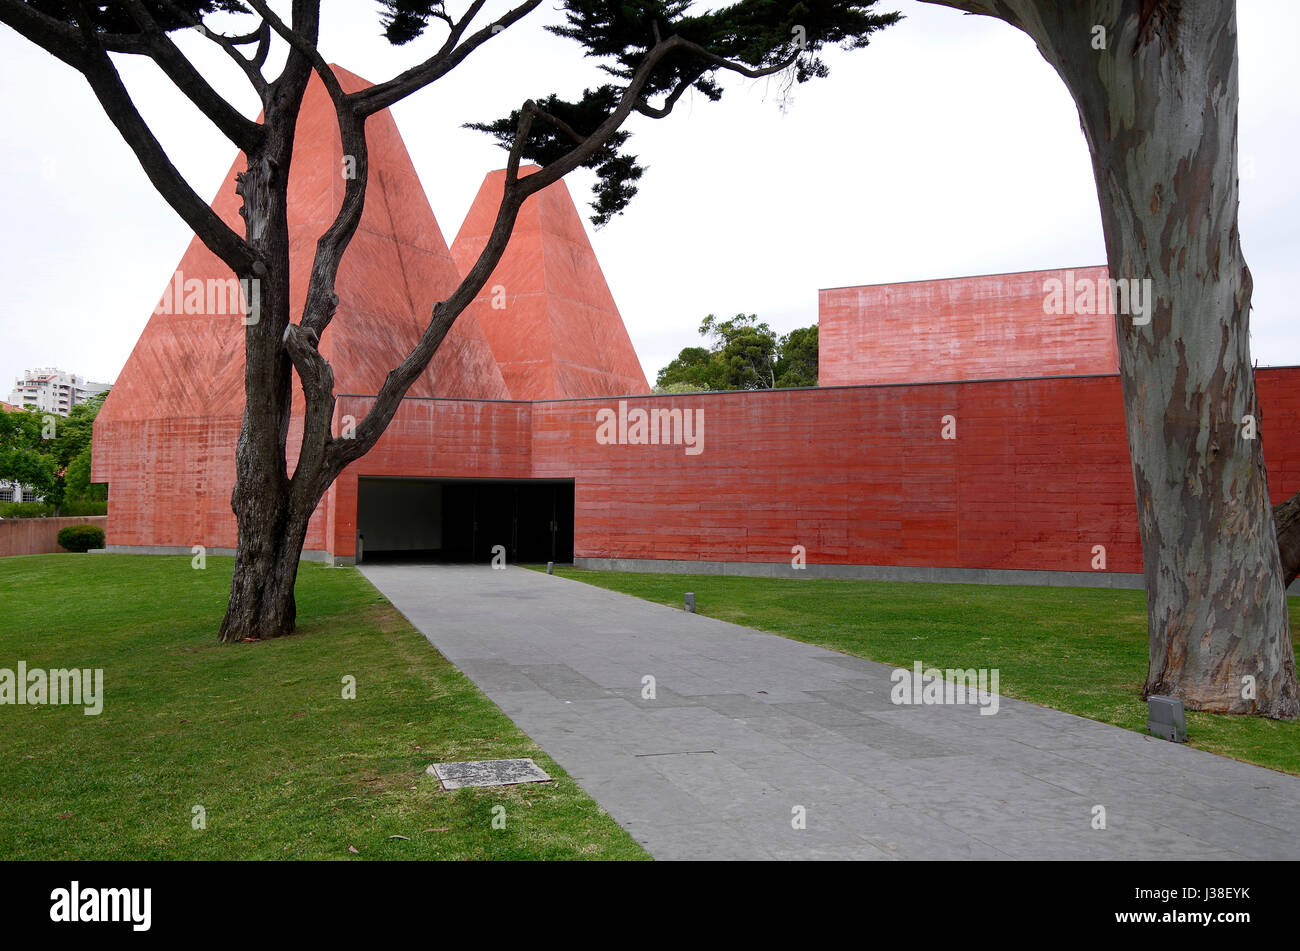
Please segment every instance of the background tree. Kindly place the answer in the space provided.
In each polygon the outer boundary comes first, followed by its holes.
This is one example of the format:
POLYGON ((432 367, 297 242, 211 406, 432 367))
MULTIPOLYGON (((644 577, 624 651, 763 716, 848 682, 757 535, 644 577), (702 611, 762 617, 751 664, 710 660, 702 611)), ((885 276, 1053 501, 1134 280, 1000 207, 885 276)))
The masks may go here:
POLYGON ((1111 278, 1150 280, 1155 302, 1148 324, 1116 314, 1124 405, 1143 551, 1149 634, 1149 670, 1142 694, 1179 696, 1190 709, 1291 719, 1300 714, 1300 700, 1275 523, 1269 500, 1262 445, 1243 421, 1260 417, 1247 334, 1252 283, 1238 235, 1238 76, 1236 3, 1230 0, 926 0, 933 3, 998 18, 1027 33, 1066 85, 1076 104, 1092 159, 1111 278))
POLYGON ((777 348, 778 355, 775 368, 776 387, 805 387, 818 385, 819 375, 819 327, 815 324, 806 328, 796 328, 780 338, 777 348))
POLYGON ((656 389, 663 390, 669 387, 687 387, 701 391, 734 389, 725 382, 723 367, 713 351, 705 347, 688 347, 682 349, 676 358, 660 370, 656 378, 656 389))
POLYGON ((710 347, 688 347, 660 371, 655 381, 658 389, 684 384, 698 389, 719 390, 747 390, 789 386, 811 386, 817 383, 817 327, 798 329, 778 338, 767 323, 758 321, 757 314, 739 314, 728 320, 720 320, 710 313, 701 323, 699 333, 712 341, 710 347))
POLYGON ((691 89, 714 101, 721 97, 721 73, 753 78, 783 74, 790 83, 828 75, 818 53, 828 43, 858 49, 898 15, 872 13, 875 0, 743 0, 694 15, 687 0, 565 0, 566 24, 547 28, 580 44, 583 54, 599 58, 608 81, 571 101, 553 95, 525 102, 508 117, 476 126, 494 134, 509 153, 496 223, 478 259, 447 299, 431 302, 431 319, 415 348, 387 377, 365 417, 348 439, 333 435, 333 372, 318 347, 338 307, 334 286, 340 262, 361 219, 368 183, 365 119, 436 82, 540 6, 542 0, 525 0, 491 20, 482 16, 486 0, 470 0, 454 11, 442 0, 382 0, 384 31, 393 44, 411 43, 436 31, 435 50, 419 64, 367 89, 346 95, 318 49, 320 0, 292 0, 283 20, 264 0, 120 0, 106 5, 75 0, 0 0, 0 20, 81 74, 161 195, 239 280, 259 283, 260 319, 245 326, 245 409, 236 452, 232 505, 239 527, 230 598, 219 636, 224 642, 286 634, 295 628, 294 584, 309 518, 335 477, 374 446, 456 319, 480 291, 502 255, 523 201, 580 166, 597 173, 592 219, 598 224, 624 210, 644 169, 624 150, 629 116, 664 118, 691 89), (248 161, 236 187, 243 200, 244 234, 227 226, 183 179, 143 118, 118 75, 112 55, 144 56, 242 152, 248 161), (290 313, 287 197, 296 119, 312 72, 319 76, 334 104, 344 154, 356 160, 335 218, 319 238, 302 311, 290 313), (173 42, 171 33, 192 27, 234 61, 261 99, 262 120, 247 118, 222 97, 173 42), (306 405, 294 473, 289 475, 286 451, 295 372, 306 405), (216 30, 212 13, 244 13, 247 26, 234 35, 216 30), (284 66, 273 80, 264 74, 272 44, 284 51, 284 66), (520 177, 521 160, 536 162, 540 171, 520 177))
POLYGON ((106 498, 106 486, 89 483, 93 424, 107 394, 101 394, 74 406, 66 417, 25 410, 14 412, 0 412, 0 479, 18 483, 28 492, 39 495, 44 503, 53 507, 55 516, 66 501, 101 500, 106 498))
POLYGON ((51 440, 42 438, 47 431, 43 414, 26 410, 12 411, 0 411, 0 480, 16 483, 24 488, 24 496, 30 492, 48 500, 55 493, 59 467, 52 452, 51 440))
POLYGON ((662 395, 687 394, 705 392, 709 392, 709 388, 704 386, 699 385, 686 382, 675 382, 662 385, 656 385, 653 389, 654 394, 662 395))
POLYGON ((107 395, 106 391, 72 407, 68 416, 57 421, 57 435, 53 443, 52 451, 58 466, 64 473, 65 501, 101 501, 107 499, 107 485, 90 483, 93 433, 93 425, 107 395))
POLYGON ((758 321, 756 314, 739 314, 728 320, 723 321, 710 314, 700 324, 700 334, 713 339, 713 351, 720 362, 727 389, 741 389, 746 390, 772 388, 775 383, 775 370, 777 339, 769 325, 758 321))

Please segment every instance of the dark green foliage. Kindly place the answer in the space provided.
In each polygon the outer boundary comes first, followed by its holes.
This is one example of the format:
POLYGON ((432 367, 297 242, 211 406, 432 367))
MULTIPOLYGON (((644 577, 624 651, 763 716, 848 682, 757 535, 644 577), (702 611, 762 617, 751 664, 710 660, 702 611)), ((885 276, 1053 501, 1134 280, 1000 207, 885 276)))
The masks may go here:
POLYGON ((723 322, 710 314, 701 322, 700 333, 712 339, 712 347, 685 347, 675 359, 660 371, 656 380, 657 387, 666 388, 681 384, 712 390, 745 390, 800 386, 815 386, 817 382, 817 327, 801 328, 779 338, 765 322, 759 322, 756 315, 739 314, 723 322))
POLYGON ((675 384, 685 384, 707 390, 716 390, 729 389, 723 383, 720 365, 715 361, 713 352, 704 347, 689 347, 683 349, 677 358, 661 369, 656 379, 656 387, 661 388, 669 387, 675 384))
POLYGON ((51 451, 51 440, 43 440, 44 418, 41 414, 28 411, 0 412, 0 480, 15 482, 42 495, 47 495, 55 489, 58 471, 57 463, 51 451))
MULTIPOLYGON (((594 90, 586 90, 577 102, 569 102, 553 95, 537 103, 543 112, 559 121, 563 126, 541 119, 534 120, 525 154, 531 160, 543 165, 562 157, 577 144, 569 130, 584 138, 588 137, 607 119, 617 103, 622 90, 612 85, 604 85, 594 90)), ((582 166, 596 171, 600 184, 595 187, 592 222, 599 228, 626 206, 636 192, 635 182, 643 173, 634 156, 621 155, 619 151, 631 136, 626 130, 611 134, 605 145, 594 153, 582 166)), ((519 124, 520 110, 515 110, 506 118, 490 123, 469 123, 467 127, 492 134, 505 148, 509 148, 519 124)))
POLYGON ((0 446, 0 479, 17 483, 43 495, 52 491, 55 486, 57 475, 53 460, 48 456, 30 449, 0 446))
POLYGON ((90 483, 91 463, 91 450, 88 446, 68 464, 65 474, 66 491, 69 498, 103 501, 107 497, 107 485, 90 483))
MULTIPOLYGON (((587 55, 604 60, 600 68, 621 81, 619 85, 589 89, 574 103, 551 96, 537 100, 540 107, 566 123, 585 138, 613 111, 624 89, 657 42, 676 36, 695 44, 713 55, 750 70, 788 70, 789 82, 800 83, 829 74, 818 52, 829 43, 852 49, 866 46, 872 33, 898 21, 900 15, 871 13, 876 0, 849 2, 842 0, 743 0, 718 10, 689 15, 690 3, 679 0, 565 0, 566 24, 547 29, 584 45, 587 55)), ((723 67, 697 50, 683 49, 667 55, 650 74, 640 97, 650 108, 660 108, 671 97, 689 87, 715 102, 723 93, 716 76, 723 67)), ((592 221, 598 228, 624 209, 637 191, 635 183, 645 171, 632 156, 621 153, 629 134, 622 131, 583 166, 597 171, 592 221)), ((523 157, 544 165, 570 149, 575 142, 553 124, 534 122, 523 148, 523 157)), ((430 4, 388 0, 389 28, 408 40, 412 25, 427 26, 430 4)), ((517 130, 519 111, 506 118, 468 126, 494 135, 504 148, 510 148, 517 130)))
POLYGON ((442 0, 423 0, 384 0, 381 5, 384 11, 382 19, 385 37, 394 45, 403 45, 421 36, 432 18, 445 19, 447 15, 442 0))
POLYGON ((775 368, 776 380, 775 386, 779 388, 817 386, 819 376, 819 346, 818 325, 795 329, 781 338, 778 344, 778 357, 775 368))
POLYGON ((777 343, 775 335, 767 324, 758 322, 756 315, 739 314, 730 320, 720 321, 710 314, 701 323, 700 332, 714 339, 714 352, 721 364, 727 389, 756 389, 771 388, 775 381, 774 369, 777 343))
POLYGON ((56 511, 55 506, 47 502, 20 502, 0 503, 0 519, 30 518, 59 516, 72 517, 103 516, 107 514, 107 502, 103 500, 80 500, 78 501, 64 501, 56 511))
POLYGON ((104 548, 105 534, 103 529, 95 526, 83 525, 66 527, 59 531, 57 537, 58 544, 69 552, 83 553, 91 549, 104 548))
MULTIPOLYGON (((162 0, 144 0, 144 6, 154 21, 166 31, 189 27, 189 21, 209 12, 248 12, 247 8, 236 0, 176 0, 169 2, 162 0), (179 16, 173 11, 177 8, 187 14, 189 19, 179 16)), ((125 5, 118 3, 88 3, 84 4, 90 15, 89 19, 97 33, 132 34, 139 32, 137 23, 125 5)), ((28 5, 59 20, 76 25, 80 22, 75 12, 79 4, 58 0, 28 0, 28 5)))

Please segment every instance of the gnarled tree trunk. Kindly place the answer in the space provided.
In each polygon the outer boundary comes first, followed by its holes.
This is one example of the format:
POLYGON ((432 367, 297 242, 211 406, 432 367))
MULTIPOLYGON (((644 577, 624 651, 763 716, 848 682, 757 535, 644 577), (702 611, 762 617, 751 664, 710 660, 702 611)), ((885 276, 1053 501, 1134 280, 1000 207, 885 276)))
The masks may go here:
POLYGON ((1149 672, 1142 694, 1180 697, 1190 709, 1294 719, 1300 710, 1281 564, 1260 439, 1246 437, 1245 416, 1259 417, 1248 339, 1251 280, 1239 244, 1237 153, 1238 72, 1235 4, 1229 0, 931 0, 971 12, 998 16, 1030 35, 1067 85, 1076 103, 1092 157, 1111 279, 1151 283, 1150 311, 1115 315, 1123 392, 1143 551, 1149 627, 1149 672))
POLYGON ((294 509, 285 452, 292 407, 293 366, 282 342, 290 321, 287 185, 292 154, 293 126, 308 72, 301 70, 293 91, 297 101, 286 101, 278 122, 267 122, 269 135, 262 151, 248 155, 248 169, 238 176, 237 192, 242 196, 246 240, 259 256, 255 264, 239 275, 244 287, 257 287, 249 296, 245 321, 245 407, 235 457, 236 478, 231 502, 238 524, 238 541, 231 590, 218 638, 225 642, 281 636, 293 632, 297 615, 294 588, 310 510, 304 514, 294 509))

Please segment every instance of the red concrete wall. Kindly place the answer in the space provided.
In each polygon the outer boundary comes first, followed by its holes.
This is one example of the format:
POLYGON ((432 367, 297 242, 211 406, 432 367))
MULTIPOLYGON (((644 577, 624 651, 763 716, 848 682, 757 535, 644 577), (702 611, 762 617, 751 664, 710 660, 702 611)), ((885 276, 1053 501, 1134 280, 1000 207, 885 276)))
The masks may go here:
POLYGON ((824 386, 927 382, 1114 373, 1118 371, 1118 355, 1112 316, 1108 314, 1045 314, 1045 282, 1055 279, 1082 288, 1084 282, 1106 281, 1107 269, 1103 266, 828 289, 819 291, 819 383, 824 386))
POLYGON ((1139 571, 1140 556, 1118 381, 1108 377, 1010 382, 846 388, 647 398, 628 403, 704 409, 705 451, 691 458, 678 446, 605 446, 595 442, 595 411, 609 401, 541 403, 534 408, 534 476, 576 475, 576 556, 789 563, 792 546, 804 545, 809 563, 1088 570, 1093 544, 1106 544, 1108 570, 1139 571), (941 438, 945 415, 956 417, 956 440, 941 438))
MULTIPOLYGON (((306 547, 354 556, 358 478, 365 476, 460 478, 574 478, 576 556, 788 563, 793 545, 804 545, 809 563, 1088 571, 1095 545, 1105 545, 1108 571, 1140 572, 1141 559, 1118 376, 1100 376, 629 398, 626 407, 704 410, 703 450, 689 456, 684 445, 604 445, 597 441, 599 410, 618 410, 619 398, 528 402, 408 399, 375 449, 344 472, 316 513, 306 547), (942 439, 945 415, 955 418, 956 439, 942 439)), ((156 463, 138 470, 136 479, 109 489, 112 544, 232 547, 236 537, 228 499, 233 478, 232 433, 218 423, 148 421, 108 433, 107 445, 129 447, 156 463), (166 446, 196 447, 173 457, 166 446), (187 468, 192 457, 203 461, 198 471, 187 468)), ((1261 421, 1273 501, 1300 491, 1300 445, 1285 437, 1300 425, 1300 368, 1258 371, 1261 421)), ((337 412, 361 417, 371 403, 368 397, 341 397, 337 412)))
MULTIPOLYGON (((529 478, 532 473, 531 423, 535 404, 525 402, 406 399, 374 449, 343 472, 322 505, 330 505, 332 550, 337 557, 355 557, 358 480, 364 476, 395 476, 449 478, 529 478)), ((360 420, 373 401, 370 397, 344 397, 339 399, 335 415, 351 414, 360 420)))
MULTIPOLYGON (((1108 571, 1140 572, 1142 563, 1118 376, 635 398, 627 406, 704 409, 705 451, 692 458, 679 446, 600 445, 596 440, 596 412, 618 401, 590 400, 533 404, 533 476, 576 478, 575 554, 579 556, 788 563, 793 545, 804 545, 809 563, 1092 571, 1093 545, 1105 545, 1108 571), (956 440, 942 439, 943 416, 956 417, 956 440)), ((1300 421, 1300 369, 1258 372, 1271 492, 1275 503, 1300 490, 1300 446, 1285 437, 1300 421)))
MULTIPOLYGON (((239 418, 208 418, 96 421, 94 451, 96 472, 111 472, 108 506, 111 545, 234 548, 237 541, 237 523, 230 505, 235 476, 235 448, 240 426, 239 418)), ((323 502, 310 522, 304 549, 326 550, 325 509, 323 502)), ((293 419, 288 440, 291 466, 301 439, 301 421, 293 419)))
POLYGON ((81 516, 76 517, 42 518, 20 518, 0 520, 0 557, 18 555, 24 555, 65 552, 57 543, 57 535, 61 529, 72 526, 89 525, 107 529, 107 516, 81 516))

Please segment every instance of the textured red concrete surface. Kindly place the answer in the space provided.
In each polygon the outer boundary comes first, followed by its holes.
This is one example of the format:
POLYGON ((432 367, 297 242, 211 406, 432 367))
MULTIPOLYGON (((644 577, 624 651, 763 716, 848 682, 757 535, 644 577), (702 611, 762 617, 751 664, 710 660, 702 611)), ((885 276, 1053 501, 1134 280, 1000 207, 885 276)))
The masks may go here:
POLYGON ((700 409, 704 414, 704 451, 692 458, 679 446, 599 445, 594 438, 596 402, 546 403, 534 407, 534 474, 547 477, 576 472, 576 555, 788 563, 795 545, 805 546, 808 563, 1090 570, 1093 545, 1105 545, 1108 571, 1139 571, 1141 559, 1117 378, 1074 379, 845 388, 645 399, 637 405, 700 409), (943 439, 944 416, 954 416, 956 439, 943 439))
MULTIPOLYGON (((819 383, 824 386, 987 379, 1116 373, 1118 358, 1113 319, 1109 314, 1045 313, 1045 283, 1054 279, 1081 292, 1107 278, 1107 269, 1103 266, 828 289, 819 291, 819 383)), ((1080 295, 1066 292, 1072 306, 1080 295)))
MULTIPOLYGON (((649 392, 650 388, 564 180, 529 198, 523 205, 506 252, 470 310, 483 326, 513 399, 530 400, 649 392)), ((502 197, 504 170, 488 174, 452 245, 452 253, 463 273, 469 272, 486 243, 502 197)))
POLYGON ((0 557, 8 556, 66 552, 57 542, 58 532, 65 527, 89 525, 107 529, 107 516, 81 516, 77 517, 43 518, 21 518, 0 520, 0 557))
MULTIPOLYGON (((364 476, 463 478, 571 478, 575 480, 575 552, 578 556, 767 562, 788 562, 793 545, 804 545, 809 563, 1092 571, 1095 545, 1105 546, 1106 571, 1140 572, 1141 558, 1118 377, 1106 376, 630 398, 624 417, 641 408, 703 412, 703 428, 692 430, 698 454, 686 443, 641 444, 599 442, 601 410, 620 415, 618 398, 532 402, 407 399, 377 448, 346 471, 318 509, 306 547, 348 557, 355 554, 357 479, 364 476), (944 439, 945 416, 953 417, 956 439, 944 439)), ((228 499, 229 479, 216 485, 202 474, 214 467, 229 471, 233 428, 223 432, 197 421, 147 421, 123 435, 141 458, 157 458, 157 444, 194 443, 198 472, 140 467, 134 479, 110 487, 112 544, 234 546, 235 534, 228 499)), ((1274 502, 1300 491, 1300 446, 1282 436, 1300 425, 1300 369, 1259 370, 1261 424, 1274 502)), ((371 400, 344 396, 336 412, 361 417, 371 400)))
MULTIPOLYGON (((607 444, 597 440, 601 410, 620 411, 618 398, 514 403, 407 401, 380 446, 341 478, 332 550, 340 557, 355 554, 356 477, 391 475, 440 477, 573 478, 576 484, 575 549, 576 556, 760 562, 788 562, 794 545, 804 545, 809 563, 1093 571, 1094 546, 1105 546, 1105 571, 1140 572, 1141 556, 1118 377, 1107 376, 630 398, 624 417, 639 409, 703 411, 702 452, 690 455, 687 444, 607 444), (945 415, 954 417, 956 439, 943 439, 945 415)), ((1272 496, 1276 503, 1300 489, 1300 447, 1280 436, 1300 424, 1300 369, 1260 370, 1259 386, 1272 496)), ((340 412, 361 412, 365 401, 342 401, 340 412)))

